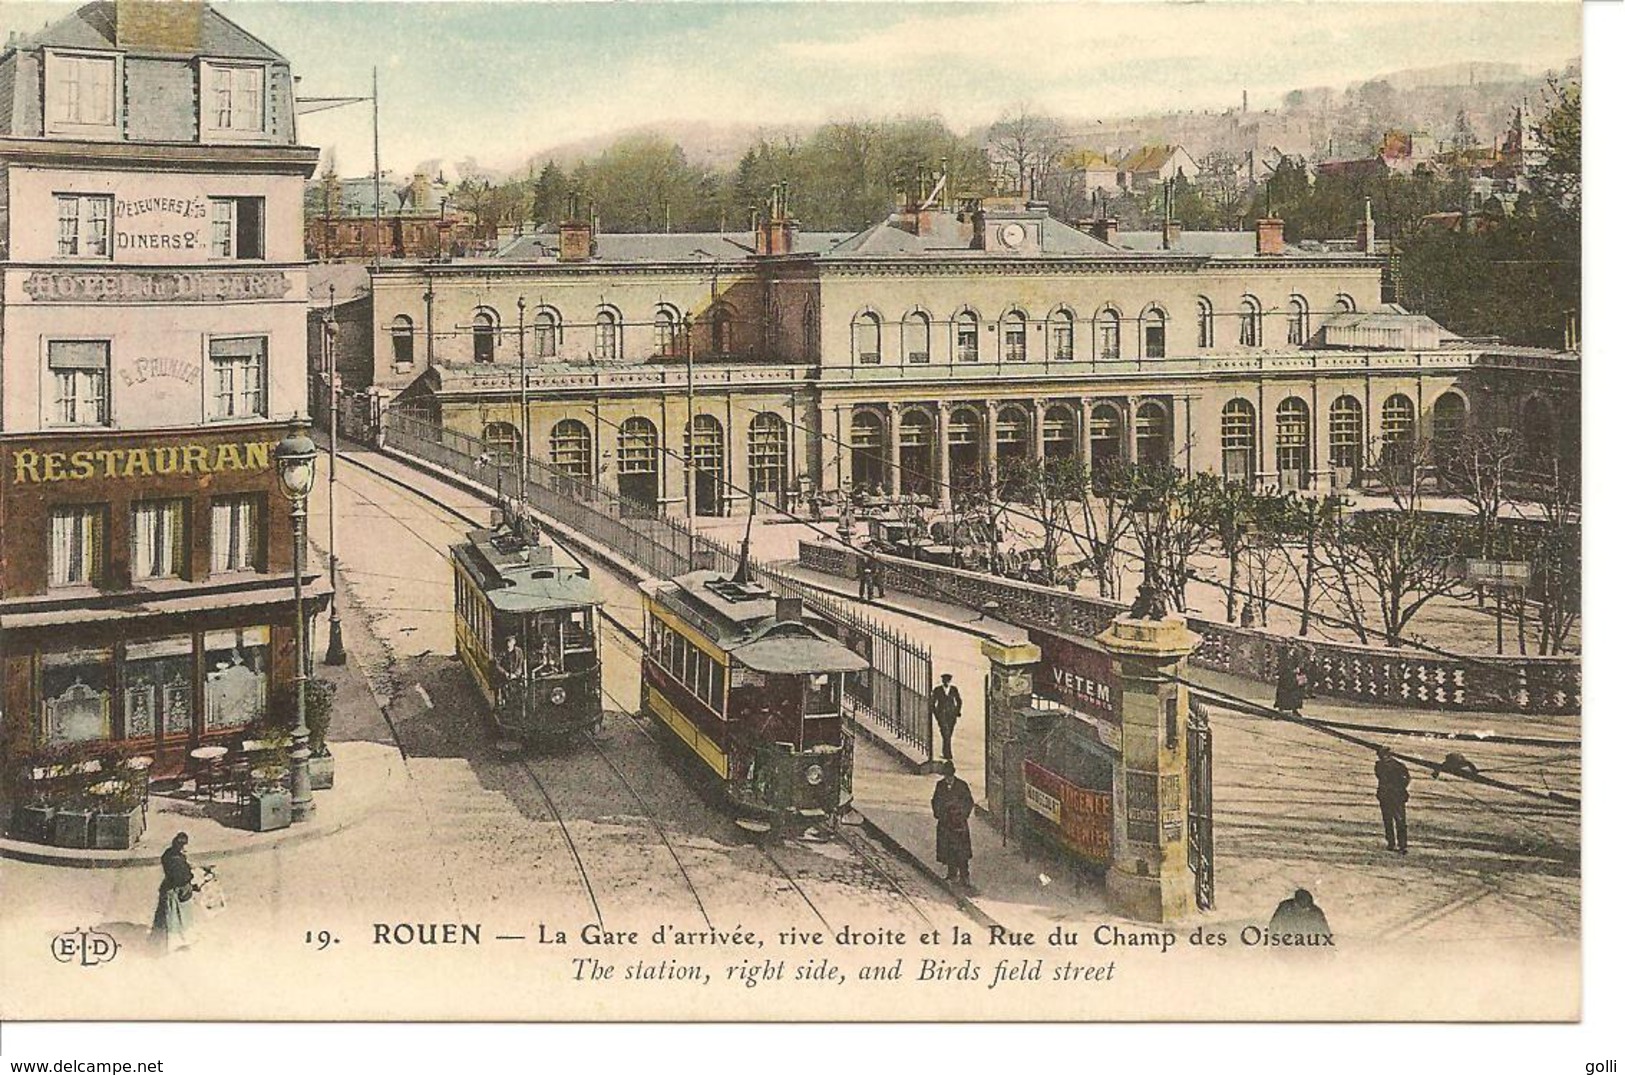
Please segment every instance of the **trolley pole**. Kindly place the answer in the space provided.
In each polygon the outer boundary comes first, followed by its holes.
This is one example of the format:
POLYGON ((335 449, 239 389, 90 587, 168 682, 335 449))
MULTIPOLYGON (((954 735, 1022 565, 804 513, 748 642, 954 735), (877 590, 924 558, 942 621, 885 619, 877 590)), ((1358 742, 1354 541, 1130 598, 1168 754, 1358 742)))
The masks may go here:
POLYGON ((329 306, 324 316, 322 338, 325 355, 324 368, 327 376, 329 429, 328 477, 329 567, 331 590, 328 646, 324 660, 330 667, 347 664, 347 655, 344 647, 338 601, 336 525, 337 511, 336 488, 337 443, 338 437, 337 410, 339 398, 338 383, 339 377, 336 362, 336 341, 337 329, 334 311, 335 286, 329 284, 329 306))
POLYGON ((685 493, 685 515, 692 531, 696 509, 696 492, 694 462, 694 409, 695 401, 693 319, 692 314, 684 314, 684 325, 686 365, 686 391, 687 423, 684 441, 685 493))
POLYGON ((525 340, 525 317, 526 302, 521 296, 517 301, 518 310, 519 382, 519 396, 521 416, 520 431, 521 458, 519 472, 520 489, 519 493, 521 528, 529 526, 528 510, 529 472, 531 445, 531 424, 528 403, 528 382, 525 340))

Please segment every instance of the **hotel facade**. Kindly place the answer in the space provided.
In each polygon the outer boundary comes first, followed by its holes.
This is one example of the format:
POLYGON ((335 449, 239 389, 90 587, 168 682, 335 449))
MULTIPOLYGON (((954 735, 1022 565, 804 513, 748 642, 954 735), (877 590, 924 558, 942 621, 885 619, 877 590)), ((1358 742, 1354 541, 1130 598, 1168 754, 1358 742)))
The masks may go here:
POLYGON ((780 202, 750 234, 599 235, 582 219, 511 243, 495 257, 442 264, 390 263, 372 271, 372 383, 377 398, 506 453, 528 436, 535 457, 628 498, 684 511, 691 409, 697 512, 724 515, 748 510, 747 489, 778 499, 853 488, 922 495, 946 503, 955 481, 1020 457, 1086 456, 1092 463, 1161 461, 1270 487, 1323 491, 1367 484, 1386 445, 1446 444, 1483 421, 1521 428, 1534 453, 1579 439, 1558 417, 1577 412, 1579 356, 1464 339, 1382 300, 1384 263, 1370 218, 1348 242, 1286 244, 1281 220, 1260 220, 1251 232, 1188 233, 1169 220, 1159 232, 1121 233, 1109 219, 1066 225, 1037 203, 969 198, 952 209, 906 207, 859 234, 800 234, 780 202), (528 370, 527 414, 521 415, 517 371, 522 357, 528 370))
POLYGON ((179 771, 193 749, 226 739, 258 719, 294 672, 293 545, 288 506, 278 493, 272 449, 306 407, 304 364, 306 288, 301 195, 318 153, 296 144, 292 76, 286 59, 203 4, 120 2, 90 4, 0 54, 0 629, 0 722, 9 783, 40 757, 101 752, 152 756, 155 776, 179 771))

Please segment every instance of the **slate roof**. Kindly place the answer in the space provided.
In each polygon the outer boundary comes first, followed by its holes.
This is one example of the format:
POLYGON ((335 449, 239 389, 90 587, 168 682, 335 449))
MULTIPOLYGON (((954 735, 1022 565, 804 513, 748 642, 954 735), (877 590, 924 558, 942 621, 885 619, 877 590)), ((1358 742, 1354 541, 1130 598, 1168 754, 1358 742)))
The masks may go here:
MULTIPOLYGON (((1167 253, 1222 258, 1256 257, 1256 233, 1248 231, 1183 231, 1167 253)), ((1162 232, 1158 231, 1131 231, 1119 232, 1117 245, 1126 250, 1145 253, 1162 253, 1162 232)), ((1345 251, 1318 250, 1299 245, 1287 244, 1283 257, 1321 258, 1332 256, 1365 257, 1361 254, 1345 251)))
POLYGON ((1053 218, 1044 218, 1041 223, 1042 249, 1038 254, 1008 254, 971 248, 972 232, 968 226, 963 228, 943 227, 920 236, 901 227, 894 216, 831 246, 826 252, 829 256, 861 258, 952 257, 976 258, 993 257, 1096 256, 1119 254, 1124 252, 1084 232, 1053 218))
MULTIPOLYGON (((18 42, 16 47, 32 49, 43 47, 109 50, 121 47, 116 42, 116 7, 112 0, 96 0, 18 42)), ((227 19, 208 5, 203 9, 200 47, 186 54, 223 58, 265 60, 286 63, 286 58, 252 35, 227 19)), ((139 53, 151 50, 130 50, 139 53)))
MULTIPOLYGON (((755 252, 755 235, 749 232, 660 233, 601 233, 596 236, 597 250, 596 262, 644 262, 709 264, 714 261, 742 263, 755 252)), ((520 235, 496 253, 499 260, 522 262, 557 262, 559 237, 555 231, 520 235)), ((825 251, 839 240, 846 237, 845 233, 797 232, 794 239, 796 253, 825 251)))

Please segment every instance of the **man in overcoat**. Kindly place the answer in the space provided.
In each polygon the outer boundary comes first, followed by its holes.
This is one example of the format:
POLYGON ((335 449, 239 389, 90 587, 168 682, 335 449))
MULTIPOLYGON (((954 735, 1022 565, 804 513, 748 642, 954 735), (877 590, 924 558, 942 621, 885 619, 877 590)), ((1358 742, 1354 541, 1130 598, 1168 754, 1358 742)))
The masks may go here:
POLYGON ((945 865, 947 880, 969 884, 968 866, 972 855, 969 820, 974 807, 972 794, 967 783, 956 776, 953 763, 944 763, 942 778, 933 792, 932 812, 937 821, 936 836, 936 859, 945 865))
POLYGON ((1377 797, 1382 816, 1388 850, 1406 854, 1408 845, 1406 807, 1410 777, 1409 769, 1385 747, 1378 747, 1375 768, 1377 783, 1377 797))

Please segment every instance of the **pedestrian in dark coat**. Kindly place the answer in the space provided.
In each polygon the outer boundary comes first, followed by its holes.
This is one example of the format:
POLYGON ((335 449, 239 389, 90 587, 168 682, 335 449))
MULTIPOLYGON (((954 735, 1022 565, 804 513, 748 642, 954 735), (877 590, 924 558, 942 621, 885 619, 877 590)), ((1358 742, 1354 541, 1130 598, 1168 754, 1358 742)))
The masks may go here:
POLYGON ((867 603, 872 597, 871 565, 870 557, 862 556, 858 561, 857 566, 858 596, 860 601, 867 603))
POLYGON ((952 675, 943 673, 940 684, 932 691, 928 708, 938 728, 942 743, 941 750, 943 758, 950 762, 953 758, 952 745, 953 732, 962 710, 962 699, 958 688, 952 685, 952 675))
POLYGON ((973 798, 967 783, 956 777, 954 768, 951 762, 944 765, 942 778, 934 790, 932 801, 932 812, 937 821, 936 834, 936 860, 946 865, 946 880, 969 884, 968 867, 972 856, 969 821, 973 808, 973 798))
POLYGON ((182 832, 175 836, 170 847, 162 854, 160 862, 163 873, 151 931, 153 942, 167 953, 189 947, 193 940, 194 910, 192 899, 195 890, 193 870, 186 856, 186 847, 189 841, 188 834, 182 832))
POLYGON ((1315 904, 1312 894, 1306 889, 1298 888, 1292 897, 1279 903, 1269 924, 1269 933, 1277 935, 1298 935, 1302 937, 1321 937, 1330 938, 1331 934, 1327 920, 1321 908, 1315 904))
POLYGON ((1377 797, 1382 816, 1388 850, 1406 854, 1408 844, 1406 810, 1410 774, 1408 768, 1385 747, 1378 748, 1375 769, 1377 781, 1377 797))
POLYGON ((1283 657, 1277 677, 1274 709, 1300 716, 1308 682, 1308 678, 1302 655, 1295 650, 1283 657))
POLYGON ((876 555, 871 552, 868 557, 869 582, 870 598, 883 598, 885 594, 883 575, 883 566, 876 555))

